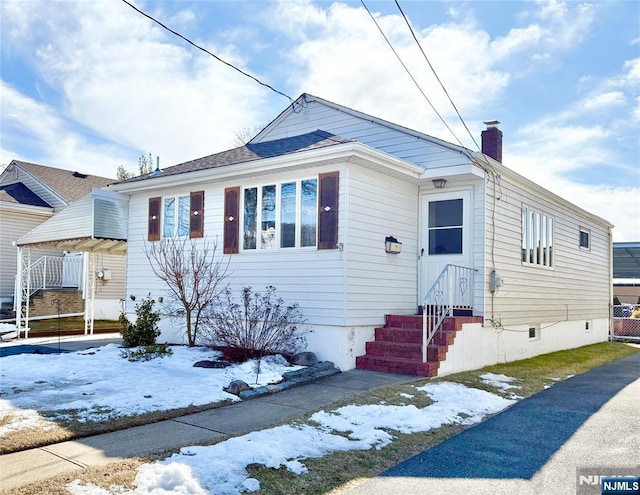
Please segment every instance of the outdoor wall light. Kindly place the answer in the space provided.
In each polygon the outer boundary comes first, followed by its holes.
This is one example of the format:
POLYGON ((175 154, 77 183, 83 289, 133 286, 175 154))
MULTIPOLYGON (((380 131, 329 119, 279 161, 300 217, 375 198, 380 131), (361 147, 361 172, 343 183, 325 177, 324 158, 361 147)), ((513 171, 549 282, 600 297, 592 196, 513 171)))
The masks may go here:
POLYGON ((447 180, 443 178, 439 178, 437 179, 432 179, 433 186, 437 189, 441 189, 445 187, 447 182, 447 180))
POLYGON ((387 236, 385 239, 385 249, 386 253, 395 254, 399 254, 402 249, 402 243, 398 241, 395 237, 391 236, 387 236))

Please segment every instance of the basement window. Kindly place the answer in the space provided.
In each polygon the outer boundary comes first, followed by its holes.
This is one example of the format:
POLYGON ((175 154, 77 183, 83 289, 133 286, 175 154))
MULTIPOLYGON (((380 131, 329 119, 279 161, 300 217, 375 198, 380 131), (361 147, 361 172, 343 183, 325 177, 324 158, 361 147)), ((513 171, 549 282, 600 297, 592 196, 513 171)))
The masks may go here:
POLYGON ((530 326, 529 329, 529 340, 531 341, 535 341, 540 340, 540 329, 539 325, 535 325, 537 326, 530 326))

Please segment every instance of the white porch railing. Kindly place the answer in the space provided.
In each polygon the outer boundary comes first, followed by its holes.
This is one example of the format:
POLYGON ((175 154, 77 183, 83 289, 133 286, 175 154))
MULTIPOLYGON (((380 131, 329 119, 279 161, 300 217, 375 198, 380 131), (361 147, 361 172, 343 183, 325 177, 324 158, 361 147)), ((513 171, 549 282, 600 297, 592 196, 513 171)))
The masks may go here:
MULTIPOLYGON (((81 257, 67 257, 43 256, 36 261, 29 267, 24 270, 30 270, 30 292, 29 296, 41 289, 67 287, 77 288, 81 287, 82 277, 83 261, 81 257)), ((27 281, 27 274, 23 273, 22 280, 27 281)))
MULTIPOLYGON (((77 257, 43 256, 32 264, 24 263, 19 284, 16 281, 16 294, 22 294, 23 301, 30 297, 39 290, 64 287, 77 288, 82 288, 83 261, 82 257, 77 257)), ((21 300, 16 296, 14 299, 14 310, 17 310, 21 300)))
POLYGON ((447 264, 439 275, 423 300, 423 326, 422 361, 427 363, 427 348, 436 332, 441 326, 444 319, 449 316, 453 316, 455 310, 473 311, 473 295, 475 269, 451 264, 447 264))

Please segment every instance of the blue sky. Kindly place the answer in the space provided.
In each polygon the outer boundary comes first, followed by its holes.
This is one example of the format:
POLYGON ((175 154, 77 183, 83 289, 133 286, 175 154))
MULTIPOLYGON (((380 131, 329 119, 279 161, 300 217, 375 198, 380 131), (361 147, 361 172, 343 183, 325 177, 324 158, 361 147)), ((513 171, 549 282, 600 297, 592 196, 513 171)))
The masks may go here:
MULTIPOLYGON (((484 120, 500 119, 504 137, 503 163, 584 208, 614 223, 614 241, 640 241, 640 2, 613 1, 466 2, 462 1, 399 1, 425 51, 478 143, 484 120)), ((119 0, 68 1, 1 0, 1 122, 0 165, 18 159, 112 177, 120 163, 134 170, 139 156, 150 152, 166 166, 234 147, 234 134, 268 123, 288 105, 289 101, 234 71, 160 28, 119 0)), ((264 1, 175 1, 135 1, 137 6, 214 53, 294 98, 306 92, 426 133, 476 149, 416 45, 394 1, 364 0, 388 38, 456 137, 449 132, 399 64, 360 2, 264 1)))

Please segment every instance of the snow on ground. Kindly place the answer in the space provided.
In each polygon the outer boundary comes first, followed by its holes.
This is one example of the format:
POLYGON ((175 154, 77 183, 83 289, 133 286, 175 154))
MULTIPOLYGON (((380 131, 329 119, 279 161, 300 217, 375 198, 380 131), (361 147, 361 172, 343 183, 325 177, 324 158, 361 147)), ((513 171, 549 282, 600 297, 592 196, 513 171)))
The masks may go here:
POLYGON ((503 391, 506 391, 513 388, 522 388, 521 386, 517 385, 510 384, 518 379, 501 374, 486 373, 479 376, 483 383, 488 385, 493 386, 503 391))
MULTIPOLYGON (((251 385, 256 385, 255 360, 223 369, 198 368, 192 366, 197 360, 215 360, 220 353, 203 348, 171 347, 174 354, 148 361, 130 362, 119 355, 123 349, 114 343, 105 346, 65 354, 24 354, 2 357, 0 363, 0 417, 12 417, 11 421, 0 427, 0 437, 10 431, 43 424, 36 412, 47 412, 60 419, 68 417, 68 410, 77 410, 76 419, 80 421, 103 421, 110 418, 231 400, 238 401, 237 397, 221 390, 233 380, 240 379, 251 385)), ((263 357, 258 384, 263 385, 281 380, 283 372, 300 367, 288 367, 281 356, 263 357)))
POLYGON ((440 382, 415 388, 430 397, 435 403, 420 409, 413 405, 395 406, 378 404, 370 405, 350 405, 329 412, 321 411, 312 415, 308 424, 280 426, 229 439, 212 446, 185 447, 178 453, 161 461, 139 466, 134 491, 115 486, 108 491, 91 484, 83 485, 77 479, 66 487, 74 495, 159 495, 169 493, 185 495, 228 495, 259 490, 260 482, 249 476, 245 468, 250 464, 258 463, 270 468, 284 467, 296 475, 307 471, 301 460, 321 457, 336 451, 378 449, 392 442, 394 438, 388 430, 410 433, 425 431, 450 423, 471 424, 479 421, 486 415, 498 412, 515 402, 481 390, 472 389, 456 383, 440 382), (334 431, 348 433, 348 436, 333 433, 334 431))

